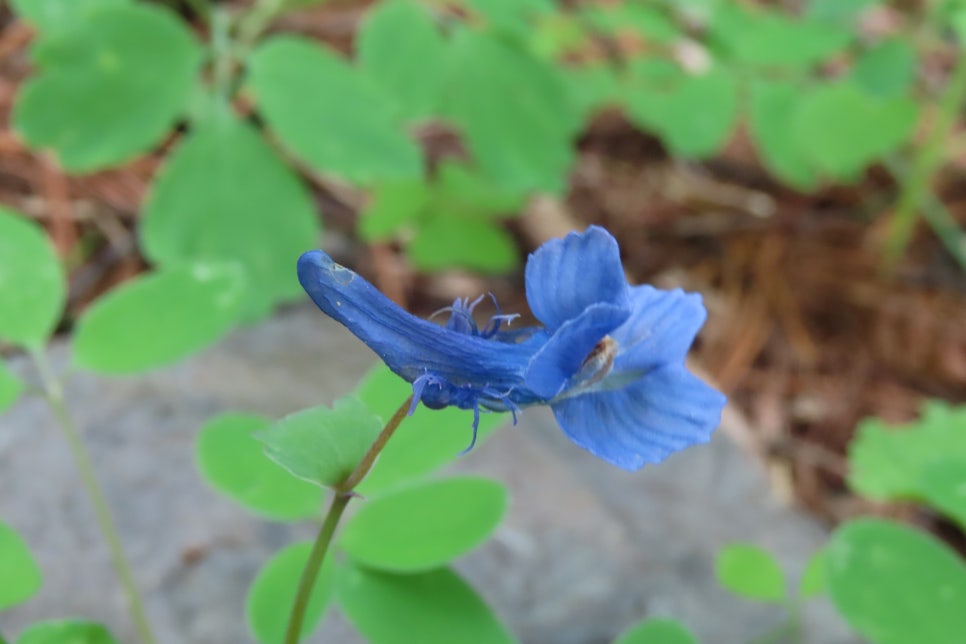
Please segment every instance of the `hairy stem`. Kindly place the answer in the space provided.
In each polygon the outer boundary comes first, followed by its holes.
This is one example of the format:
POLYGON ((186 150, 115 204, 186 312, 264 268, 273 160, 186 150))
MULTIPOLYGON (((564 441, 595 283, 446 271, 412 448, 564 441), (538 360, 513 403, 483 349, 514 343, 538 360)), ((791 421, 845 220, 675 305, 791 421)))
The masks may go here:
POLYGON ((412 400, 411 395, 397 410, 384 427, 353 472, 338 486, 322 524, 302 573, 286 631, 285 644, 297 644, 300 638, 305 615, 311 593, 339 522, 349 502, 354 495, 353 490, 369 472, 377 457, 396 430, 407 413, 412 400))
POLYGON ((59 424, 94 510, 97 523, 109 551, 112 563, 126 597, 131 618, 143 644, 152 644, 156 641, 148 620, 142 598, 134 582, 133 575, 126 558, 118 531, 105 496, 97 479, 92 461, 66 406, 61 385, 55 377, 45 354, 41 351, 35 351, 32 355, 43 382, 45 397, 59 424))

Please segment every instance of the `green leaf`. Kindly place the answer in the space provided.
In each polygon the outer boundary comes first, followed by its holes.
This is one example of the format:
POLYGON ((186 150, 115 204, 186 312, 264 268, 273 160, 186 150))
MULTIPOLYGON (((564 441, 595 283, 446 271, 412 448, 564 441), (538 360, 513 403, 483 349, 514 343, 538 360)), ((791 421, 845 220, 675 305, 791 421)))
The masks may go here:
POLYGON ((77 324, 74 340, 74 362, 78 367, 105 374, 127 374, 151 369, 175 362, 216 341, 231 329, 237 321, 246 292, 242 271, 234 264, 199 263, 161 269, 124 283, 96 301, 81 317, 77 324))
POLYGON ((485 22, 494 30, 524 39, 529 35, 531 27, 531 21, 538 16, 553 12, 555 8, 553 0, 463 0, 464 4, 468 6, 484 18, 485 22))
POLYGON ((4 580, 0 587, 0 611, 29 599, 38 591, 42 583, 41 571, 27 545, 17 532, 11 527, 0 520, 0 579, 4 580))
POLYGON ((602 64, 591 64, 580 66, 568 66, 563 71, 563 76, 572 99, 575 103, 578 113, 587 118, 603 108, 621 104, 623 92, 616 72, 610 65, 602 64))
POLYGON ((359 226, 360 234, 368 241, 381 241, 390 239, 407 225, 415 225, 417 220, 427 207, 430 201, 430 188, 424 181, 420 180, 382 184, 375 192, 369 205, 360 215, 359 226))
POLYGON ((399 575, 350 566, 337 575, 336 596, 343 611, 359 632, 373 644, 412 644, 415 633, 420 644, 451 644, 455 642, 471 642, 475 644, 505 644, 515 641, 488 607, 464 581, 449 569, 444 568, 416 574, 399 575))
POLYGON ((58 321, 65 301, 66 286, 60 262, 52 245, 44 232, 36 225, 17 213, 0 206, 0 339, 34 349, 42 347, 58 321))
POLYGON ((511 236, 497 224, 487 221, 440 214, 423 223, 407 249, 407 253, 417 270, 431 272, 458 267, 485 273, 499 273, 508 271, 516 265, 518 257, 516 244, 511 236))
POLYGON ((446 44, 439 32, 428 9, 407 0, 390 0, 376 5, 368 13, 357 34, 356 40, 357 56, 362 69, 375 81, 400 102, 407 119, 417 119, 432 116, 437 105, 445 70, 446 44))
POLYGON ((877 644, 908 644, 912 642, 928 642, 932 644, 961 644, 966 627, 966 566, 956 553, 933 537, 908 527, 878 519, 858 519, 839 527, 832 536, 827 547, 827 584, 831 599, 845 619, 856 631, 877 644))
POLYGON ((916 53, 910 43, 903 38, 895 37, 879 43, 861 55, 856 61, 849 75, 849 79, 858 87, 873 96, 890 97, 903 94, 909 90, 915 78, 917 67, 916 53))
POLYGON ((817 20, 830 22, 849 23, 853 21, 867 8, 882 3, 882 0, 811 0, 806 4, 805 15, 810 18, 817 20))
POLYGON ((636 66, 624 93, 628 114, 635 124, 658 134, 674 155, 689 158, 703 158, 717 153, 729 138, 737 113, 738 88, 735 76, 721 68, 714 68, 700 75, 691 75, 661 61, 647 61, 636 66))
POLYGON ((24 384, 21 380, 11 373, 2 360, 0 360, 0 414, 14 404, 24 390, 24 384))
POLYGON ((124 5, 130 4, 130 0, 11 0, 11 5, 18 16, 43 31, 50 31, 70 27, 87 18, 89 14, 101 7, 124 5))
POLYGON ((346 479, 361 461, 383 427, 383 422, 367 408, 363 402, 353 397, 344 397, 334 402, 332 408, 321 406, 296 412, 278 421, 271 427, 254 435, 265 444, 265 453, 274 461, 299 478, 324 487, 335 487, 346 479))
POLYGON ((850 485, 855 491, 871 499, 884 500, 919 498, 924 494, 922 482, 928 468, 933 463, 944 460, 966 461, 966 406, 950 407, 936 403, 925 406, 920 420, 901 427, 888 427, 875 418, 860 422, 856 435, 849 447, 850 485))
POLYGON ((776 80, 757 80, 752 81, 750 92, 750 127, 752 136, 766 166, 781 180, 800 190, 809 190, 817 186, 817 176, 793 128, 794 121, 804 88, 797 84, 776 80))
POLYGON ((495 481, 476 477, 461 477, 426 482, 394 491, 369 501, 359 509, 346 526, 340 538, 340 546, 357 562, 368 567, 393 572, 410 572, 427 570, 451 561, 480 545, 499 523, 507 507, 507 494, 505 488, 495 481))
POLYGON ((802 68, 819 63, 845 48, 853 38, 851 30, 838 24, 800 17, 794 18, 778 12, 750 9, 736 3, 722 3, 716 12, 709 26, 713 41, 719 43, 729 57, 739 63, 758 66, 802 68))
POLYGON ((277 36, 265 40, 249 58, 249 82, 256 95, 259 110, 286 147, 319 172, 334 173, 359 184, 419 178, 423 172, 421 151, 405 134, 400 123, 399 110, 391 95, 336 54, 307 39, 288 36, 277 36))
POLYGON ((671 619, 653 618, 642 622, 626 631, 615 640, 613 644, 698 644, 698 641, 690 631, 677 621, 671 619))
POLYGON ((726 546, 719 551, 716 562, 716 573, 719 583, 732 592, 747 598, 766 602, 781 603, 785 600, 786 594, 784 575, 780 565, 769 552, 751 544, 736 543, 726 546))
POLYGON ((802 98, 796 118, 795 131, 799 143, 817 167, 837 179, 854 180, 867 165, 890 152, 906 140, 916 123, 919 106, 909 97, 880 98, 868 95, 852 84, 843 82, 818 88, 802 98))
POLYGON ((235 261, 245 268, 248 287, 244 304, 248 313, 255 315, 267 312, 275 303, 300 297, 303 293, 294 275, 294 261, 298 254, 318 244, 319 226, 313 201, 295 173, 280 160, 270 145, 249 125, 228 114, 219 114, 191 132, 167 159, 151 190, 140 228, 142 246, 151 260, 164 265, 190 260, 235 261))
POLYGON ((201 429, 196 440, 196 455, 200 472, 209 484, 253 512, 275 520, 294 520, 318 516, 325 494, 316 486, 296 478, 266 456, 261 443, 252 434, 269 427, 272 421, 267 418, 247 414, 227 413, 211 419, 201 429))
POLYGON ((809 560, 799 582, 798 592, 800 599, 809 599, 824 593, 826 589, 825 575, 826 559, 826 552, 824 548, 815 552, 809 560))
MULTIPOLYGON (((260 570, 250 586, 246 600, 245 611, 249 629, 260 644, 282 644, 285 640, 285 632, 301 576, 313 545, 310 541, 293 544, 276 553, 260 570)), ((332 594, 334 567, 330 556, 323 563, 310 596, 303 623, 302 636, 307 637, 321 620, 332 594)))
MULTIPOLYGON (((370 473, 356 489, 363 496, 371 497, 422 476, 455 459, 471 443, 473 412, 452 407, 441 410, 431 410, 420 405, 412 418, 406 418, 383 450, 370 473)), ((358 395, 373 414, 388 419, 412 392, 412 387, 385 367, 381 366, 369 372, 357 389, 358 395)), ((499 426, 507 421, 506 415, 483 413, 480 418, 477 447, 499 426)))
POLYGON ((464 30, 458 33, 453 42, 448 78, 444 96, 444 113, 460 128, 474 160, 482 173, 501 189, 516 194, 532 191, 561 192, 565 186, 565 175, 574 157, 572 141, 580 125, 581 115, 561 76, 549 63, 539 60, 523 49, 496 37, 464 30))
POLYGON ((15 128, 32 147, 52 148, 57 154, 63 167, 74 172, 88 172, 122 163, 160 143, 185 108, 194 86, 202 53, 188 27, 169 11, 160 7, 139 3, 105 7, 92 12, 69 29, 58 30, 39 40, 32 50, 39 72, 27 82, 19 94, 13 117, 15 128))
POLYGON ((16 644, 118 644, 118 642, 102 624, 80 620, 52 620, 33 624, 22 632, 16 641, 16 644))
POLYGON ((942 458, 928 464, 922 471, 920 485, 925 502, 954 521, 966 532, 966 458, 942 458))
POLYGON ((485 177, 461 164, 450 162, 444 162, 439 165, 434 184, 432 209, 450 215, 458 215, 482 217, 490 217, 512 213, 522 207, 524 201, 519 195, 503 192, 485 177))
POLYGON ((620 3, 603 5, 588 5, 581 10, 581 14, 597 29, 614 36, 629 32, 639 36, 649 43, 670 44, 683 37, 681 30, 666 12, 656 7, 633 3, 620 3))

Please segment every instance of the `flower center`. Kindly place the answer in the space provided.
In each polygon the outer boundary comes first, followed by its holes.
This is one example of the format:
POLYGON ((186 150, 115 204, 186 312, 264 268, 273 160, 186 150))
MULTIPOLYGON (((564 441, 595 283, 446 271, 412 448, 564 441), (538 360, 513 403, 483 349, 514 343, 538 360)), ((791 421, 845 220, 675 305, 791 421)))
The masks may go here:
POLYGON ((587 387, 602 380, 610 371, 613 366, 614 360, 618 350, 618 343, 609 336, 605 336, 594 347, 584 360, 574 380, 582 387, 587 387))

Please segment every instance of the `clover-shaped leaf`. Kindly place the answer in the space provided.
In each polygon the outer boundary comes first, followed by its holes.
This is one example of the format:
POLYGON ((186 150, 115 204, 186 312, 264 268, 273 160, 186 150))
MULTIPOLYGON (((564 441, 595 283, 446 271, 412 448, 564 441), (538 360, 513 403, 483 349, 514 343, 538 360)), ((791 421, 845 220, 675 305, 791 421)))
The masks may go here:
POLYGON ((46 235, 38 226, 21 215, 0 206, 0 339, 31 348, 39 348, 47 339, 60 317, 66 295, 66 285, 63 271, 55 250, 46 235))
POLYGON ((32 147, 54 149, 63 167, 74 172, 89 172, 121 163, 151 148, 162 140, 185 108, 194 85, 202 52, 187 27, 169 11, 161 7, 140 3, 101 7, 88 13, 69 28, 59 29, 41 38, 31 51, 40 71, 23 86, 16 104, 13 120, 16 129, 32 147))
POLYGON ((185 137, 167 159, 151 190, 140 230, 142 244, 148 256, 157 264, 168 265, 189 261, 231 261, 243 266, 248 287, 244 305, 249 318, 269 311, 275 303, 296 298, 302 291, 293 275, 293 257, 318 243, 319 225, 312 199, 296 174, 282 161, 260 133, 231 114, 219 113, 202 123, 185 137))
POLYGON ((287 36, 277 36, 265 40, 249 58, 249 82, 257 100, 257 106, 270 128, 292 152, 318 172, 335 174, 360 184, 382 181, 414 179, 423 173, 421 151, 402 129, 401 111, 391 94, 334 52, 306 39, 287 36))

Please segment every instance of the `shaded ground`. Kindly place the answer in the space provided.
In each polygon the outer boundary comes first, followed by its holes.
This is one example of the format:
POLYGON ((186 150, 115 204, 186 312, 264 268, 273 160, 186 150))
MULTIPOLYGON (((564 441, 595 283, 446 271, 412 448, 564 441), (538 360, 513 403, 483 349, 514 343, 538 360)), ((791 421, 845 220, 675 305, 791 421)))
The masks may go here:
MULTIPOLYGON (((768 461, 774 488, 832 521, 859 510, 843 486, 844 451, 857 421, 870 414, 897 421, 911 418, 926 396, 966 403, 966 280, 930 234, 923 232, 893 276, 884 276, 878 250, 882 225, 895 198, 895 187, 873 171, 860 185, 801 196, 778 187, 764 174, 740 137, 718 161, 698 166, 671 161, 654 140, 640 134, 615 115, 602 115, 583 137, 569 195, 562 202, 538 201, 512 226, 520 242, 521 257, 549 236, 593 222, 605 224, 620 240, 628 267, 636 280, 684 286, 704 292, 711 316, 698 344, 697 360, 748 417, 750 430, 742 439, 768 461)), ((25 150, 9 127, 9 110, 19 82, 29 69, 23 52, 31 34, 2 8, 0 38, 0 201, 43 221, 71 268, 68 321, 98 293, 143 269, 133 233, 140 204, 164 151, 116 170, 79 178, 65 177, 50 160, 25 150)), ((520 274, 488 284, 460 274, 416 279, 391 248, 361 248, 352 240, 356 196, 318 182, 313 188, 326 221, 329 247, 412 308, 428 312, 460 295, 493 289, 510 310, 522 310, 520 274)), ((350 6, 304 13, 283 25, 344 45, 350 40, 360 11, 350 6)), ((944 178, 946 206, 963 222, 966 204, 955 175, 944 178)), ((430 148, 452 143, 429 132, 425 141, 430 148)))

